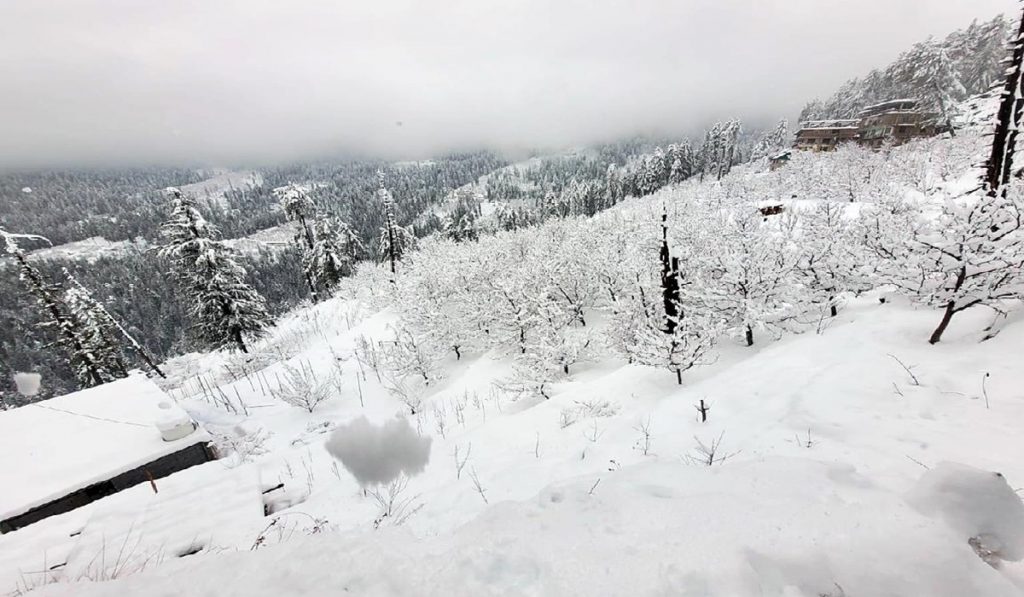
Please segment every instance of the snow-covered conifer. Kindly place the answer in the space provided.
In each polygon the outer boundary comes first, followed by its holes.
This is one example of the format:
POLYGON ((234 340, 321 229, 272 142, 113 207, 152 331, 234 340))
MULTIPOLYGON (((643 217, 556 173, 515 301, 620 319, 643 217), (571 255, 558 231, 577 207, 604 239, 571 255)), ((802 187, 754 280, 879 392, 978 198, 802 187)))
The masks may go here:
POLYGON ((71 317, 75 320, 83 346, 91 353, 95 361, 113 377, 126 377, 129 373, 122 356, 118 333, 107 312, 103 309, 85 288, 75 282, 65 267, 64 272, 67 283, 64 290, 63 298, 71 317))
POLYGON ((648 251, 648 260, 652 262, 651 256, 657 254, 658 274, 649 266, 636 276, 635 285, 618 300, 612 327, 617 346, 632 362, 667 369, 675 373, 678 384, 682 384, 682 373, 693 367, 708 362, 718 331, 712 316, 703 309, 684 305, 682 289, 684 273, 681 269, 681 260, 674 253, 670 237, 667 212, 662 211, 661 238, 657 251, 648 251))
POLYGON ((88 386, 99 385, 117 377, 117 373, 107 369, 107 364, 93 352, 94 348, 86 338, 80 322, 76 319, 56 288, 44 278, 43 274, 29 262, 24 252, 17 243, 21 239, 49 241, 42 237, 34 235, 12 234, 0 228, 0 235, 3 239, 6 253, 14 258, 18 265, 19 277, 36 300, 46 320, 42 327, 56 330, 58 345, 63 348, 67 356, 69 364, 82 384, 88 386))
POLYGON ((271 322, 264 298, 245 282, 245 269, 237 263, 235 253, 216 237, 219 231, 199 213, 194 199, 175 190, 172 195, 170 218, 160 226, 164 243, 158 252, 171 265, 171 269, 189 300, 189 311, 198 337, 214 348, 234 345, 243 352, 248 352, 244 338, 260 337, 271 322))
POLYGON ((328 296, 344 277, 352 275, 354 266, 346 244, 349 240, 345 233, 347 227, 341 226, 332 218, 318 213, 313 219, 313 244, 305 255, 304 263, 307 275, 315 288, 328 296))
POLYGON ((120 337, 127 341, 128 345, 147 366, 164 379, 166 376, 149 353, 110 312, 106 307, 65 268, 63 272, 70 290, 77 289, 81 300, 85 303, 95 319, 101 323, 112 337, 120 337))
POLYGON ((409 229, 398 225, 395 217, 393 199, 385 185, 384 172, 378 169, 378 198, 384 209, 385 222, 380 232, 379 251, 382 260, 388 261, 392 275, 396 274, 396 265, 408 251, 415 247, 415 237, 409 229))

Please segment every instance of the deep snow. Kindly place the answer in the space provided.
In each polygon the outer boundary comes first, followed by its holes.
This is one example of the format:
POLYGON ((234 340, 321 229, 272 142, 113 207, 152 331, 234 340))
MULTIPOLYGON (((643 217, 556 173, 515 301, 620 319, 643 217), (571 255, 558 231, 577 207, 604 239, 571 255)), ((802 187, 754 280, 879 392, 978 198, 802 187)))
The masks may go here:
MULTIPOLYGON (((982 310, 964 313, 937 347, 923 341, 935 319, 934 311, 867 296, 852 302, 822 334, 808 333, 753 347, 725 346, 717 364, 688 372, 681 388, 667 372, 610 361, 592 364, 556 388, 552 400, 509 402, 489 390, 490 382, 508 373, 508 361, 493 353, 446 361, 447 376, 412 424, 433 439, 430 464, 405 489, 412 513, 400 528, 380 521, 380 507, 322 447, 329 428, 363 416, 379 424, 406 410, 367 372, 364 381, 350 352, 360 334, 383 336, 395 315, 336 299, 298 313, 280 325, 268 344, 288 341, 293 357, 323 371, 341 365, 343 394, 312 413, 278 403, 244 378, 223 387, 249 403, 249 417, 229 415, 197 399, 181 401, 215 433, 242 427, 268 435, 260 454, 231 469, 232 459, 195 467, 167 479, 176 486, 197 492, 227 476, 258 474, 263 488, 282 480, 286 487, 268 495, 271 517, 231 516, 231 536, 200 541, 204 551, 178 559, 170 549, 138 571, 105 583, 49 584, 40 595, 190 594, 205 595, 435 594, 592 595, 596 594, 801 595, 1020 595, 1024 582, 1020 563, 985 564, 968 543, 972 529, 1006 532, 1005 545, 1020 546, 1020 528, 1011 506, 980 527, 965 526, 963 513, 949 515, 947 486, 964 487, 968 494, 1007 503, 1007 491, 970 481, 999 471, 1013 489, 1024 479, 1018 432, 1024 422, 1024 373, 1018 364, 1024 324, 1010 320, 993 340, 978 342, 990 315, 982 310), (700 465, 699 445, 720 438, 724 463, 700 465), (963 464, 967 473, 928 478, 946 460, 963 464), (695 406, 701 398, 711 405, 708 423, 699 423, 695 406), (890 353, 911 367, 922 385, 916 386, 890 353), (649 420, 649 453, 644 455, 642 427, 649 420), (467 462, 457 474, 455 447, 467 462), (564 410, 578 419, 564 428, 564 410)), ((0 551, 42 564, 41 548, 66 531, 57 519, 0 537, 0 551)), ((216 513, 150 510, 153 516, 178 516, 188 528, 219 524, 216 513)), ((92 520, 93 533, 104 533, 101 509, 89 507, 65 517, 92 520)), ((116 496, 123 512, 139 511, 147 492, 116 496)), ((7 584, 30 584, 30 577, 4 569, 7 584)), ((196 359, 181 359, 194 375, 196 359)), ((107 578, 95 572, 71 578, 107 578)))

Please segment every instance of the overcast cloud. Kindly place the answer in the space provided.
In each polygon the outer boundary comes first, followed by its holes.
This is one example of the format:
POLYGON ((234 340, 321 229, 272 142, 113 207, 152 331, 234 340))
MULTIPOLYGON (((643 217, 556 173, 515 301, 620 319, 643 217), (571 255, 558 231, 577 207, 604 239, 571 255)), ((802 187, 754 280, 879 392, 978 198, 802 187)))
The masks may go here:
POLYGON ((194 164, 286 160, 343 152, 392 157, 419 157, 442 151, 482 147, 509 149, 565 146, 636 133, 684 134, 713 120, 737 116, 749 121, 794 117, 806 100, 831 93, 844 80, 885 64, 914 42, 1019 8, 1013 0, 509 0, 333 1, 287 0, 0 0, 0 167, 158 162, 194 164))

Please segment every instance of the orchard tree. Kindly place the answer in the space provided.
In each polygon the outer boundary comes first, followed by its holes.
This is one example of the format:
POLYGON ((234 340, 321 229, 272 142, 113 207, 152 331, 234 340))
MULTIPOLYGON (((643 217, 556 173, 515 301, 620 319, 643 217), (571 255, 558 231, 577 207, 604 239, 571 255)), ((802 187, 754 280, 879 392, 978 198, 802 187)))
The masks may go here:
POLYGON ((855 227, 848 217, 841 203, 823 201, 816 204, 812 210, 799 216, 799 251, 796 270, 810 293, 811 302, 828 310, 830 316, 835 318, 844 295, 849 292, 867 289, 861 282, 860 269, 863 257, 855 227))
POLYGON ((714 246, 708 248, 699 265, 701 278, 699 287, 692 298, 705 306, 706 310, 722 316, 732 330, 741 333, 748 347, 754 344, 754 332, 759 329, 777 331, 784 322, 795 319, 800 314, 800 304, 805 298, 794 280, 793 272, 796 265, 796 253, 785 231, 773 226, 772 221, 765 221, 757 209, 747 205, 740 205, 722 212, 712 224, 718 237, 714 246))

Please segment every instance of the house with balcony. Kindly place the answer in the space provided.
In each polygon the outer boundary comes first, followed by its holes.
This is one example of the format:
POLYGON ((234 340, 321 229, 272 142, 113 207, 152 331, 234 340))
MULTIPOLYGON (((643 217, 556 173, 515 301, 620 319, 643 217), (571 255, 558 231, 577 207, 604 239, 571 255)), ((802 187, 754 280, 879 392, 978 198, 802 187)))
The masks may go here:
POLYGON ((800 128, 796 133, 796 137, 794 145, 795 149, 814 151, 830 151, 835 149, 839 144, 857 139, 859 128, 859 121, 855 119, 835 119, 831 120, 817 120, 801 122, 800 128))
POLYGON ((940 132, 937 113, 920 110, 919 102, 915 99, 896 99, 866 107, 858 115, 859 120, 857 142, 864 146, 878 148, 884 143, 902 144, 914 138, 936 135, 940 132))

